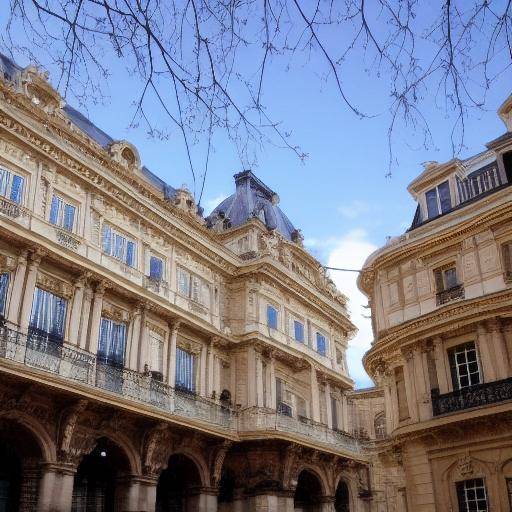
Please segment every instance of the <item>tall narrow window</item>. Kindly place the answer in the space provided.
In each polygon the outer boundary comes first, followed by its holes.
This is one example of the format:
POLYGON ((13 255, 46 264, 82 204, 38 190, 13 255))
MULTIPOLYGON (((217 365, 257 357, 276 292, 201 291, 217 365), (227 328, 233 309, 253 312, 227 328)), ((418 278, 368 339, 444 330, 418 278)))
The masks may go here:
POLYGON ((397 397, 399 418, 399 422, 405 420, 409 418, 409 412, 407 400, 405 381, 403 367, 399 367, 395 369, 395 381, 397 397))
POLYGON ((318 332, 316 334, 317 347, 317 351, 320 355, 325 356, 326 356, 326 339, 324 335, 318 332))
POLYGON ((455 389, 461 389, 480 384, 481 380, 477 353, 474 341, 453 348, 448 351, 453 387, 455 389))
POLYGON ((512 241, 507 242, 502 244, 501 248, 503 273, 505 281, 508 282, 512 281, 512 241))
POLYGON ((7 271, 3 273, 0 273, 0 316, 5 316, 6 312, 6 306, 8 287, 9 287, 10 275, 7 271))
POLYGON ((63 342, 67 305, 67 300, 40 288, 36 287, 33 302, 30 321, 30 332, 32 336, 40 336, 59 343, 63 342))
POLYGON ((272 329, 277 329, 278 327, 278 313, 276 308, 275 308, 271 305, 267 305, 267 326, 272 329))
POLYGON ((151 255, 150 259, 149 278, 159 281, 163 279, 163 261, 161 258, 151 255))
POLYGON ((196 356, 193 354, 180 348, 176 348, 176 388, 191 392, 195 392, 195 376, 196 356))
POLYGON ((386 436, 386 421, 384 412, 380 412, 375 416, 374 423, 374 428, 376 439, 384 439, 386 436))
POLYGON ((49 220, 51 224, 61 227, 66 230, 71 232, 74 230, 76 213, 76 207, 73 205, 68 203, 63 199, 57 195, 53 194, 49 220))
POLYGON ((183 296, 188 297, 190 296, 190 273, 185 270, 181 268, 177 269, 178 293, 183 296))
POLYGON ((101 318, 100 333, 97 356, 99 361, 110 365, 122 367, 124 364, 124 358, 126 342, 126 323, 116 322, 107 318, 101 318))
POLYGON ((477 478, 456 483, 456 488, 459 508, 459 512, 488 512, 489 510, 486 490, 484 480, 481 478, 477 478))
POLYGON ((304 324, 301 322, 295 319, 294 324, 294 336, 295 340, 301 343, 305 342, 304 341, 304 324))
POLYGON ((21 176, 5 169, 0 167, 0 195, 8 198, 15 203, 22 204, 25 179, 21 176))
POLYGON ((102 230, 102 247, 104 253, 117 259, 123 262, 129 266, 134 267, 136 263, 136 246, 135 242, 129 239, 112 228, 112 227, 104 223, 102 230))
POLYGON ((428 218, 430 219, 436 217, 442 213, 445 213, 451 210, 452 207, 449 183, 450 182, 446 181, 426 192, 426 198, 428 218))

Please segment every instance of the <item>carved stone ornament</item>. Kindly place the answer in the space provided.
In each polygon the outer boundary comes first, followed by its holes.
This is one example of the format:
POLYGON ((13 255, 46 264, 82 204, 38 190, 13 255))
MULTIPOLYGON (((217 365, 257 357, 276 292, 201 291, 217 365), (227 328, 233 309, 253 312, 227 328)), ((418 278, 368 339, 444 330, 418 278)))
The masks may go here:
POLYGON ((474 472, 473 463, 471 457, 468 452, 466 454, 459 459, 457 463, 457 467, 459 474, 463 477, 471 476, 474 472))
POLYGON ((116 306, 109 302, 105 301, 104 300, 102 310, 102 316, 108 318, 117 322, 128 322, 130 319, 130 314, 126 311, 116 306))
POLYGON ((37 278, 36 282, 38 287, 58 296, 69 300, 73 294, 73 286, 52 276, 39 272, 37 278))
POLYGON ((80 414, 84 411, 88 404, 87 400, 83 399, 62 412, 59 428, 59 456, 63 459, 67 461, 67 459, 76 457, 77 453, 71 453, 77 448, 73 444, 73 437, 80 414))
POLYGON ((56 228, 56 238, 58 243, 66 248, 74 251, 78 250, 80 244, 80 240, 75 237, 71 234, 68 231, 56 228))
POLYGON ((172 438, 167 424, 163 422, 150 429, 145 435, 143 449, 143 471, 145 475, 150 476, 158 475, 167 465, 170 454, 172 450, 172 438))
POLYGON ((16 259, 12 257, 6 255, 0 254, 0 272, 8 272, 12 271, 16 269, 16 259))
POLYGON ((226 456, 233 443, 233 441, 225 440, 214 448, 211 453, 210 460, 210 467, 211 483, 212 487, 217 487, 220 482, 222 469, 224 462, 226 456))

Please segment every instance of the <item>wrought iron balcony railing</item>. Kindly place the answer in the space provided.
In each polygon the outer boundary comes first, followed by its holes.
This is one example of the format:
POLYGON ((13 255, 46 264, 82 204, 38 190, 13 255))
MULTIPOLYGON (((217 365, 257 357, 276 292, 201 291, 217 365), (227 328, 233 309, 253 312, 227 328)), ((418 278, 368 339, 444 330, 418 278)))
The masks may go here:
POLYGON ((461 283, 451 288, 437 293, 436 296, 436 302, 438 306, 445 304, 455 299, 464 298, 464 287, 461 283))
POLYGON ((307 441, 325 445, 333 446, 356 453, 360 452, 360 445, 358 440, 352 436, 344 432, 329 428, 324 424, 316 422, 310 419, 290 417, 288 415, 276 413, 274 409, 253 407, 240 412, 239 421, 239 428, 241 432, 245 431, 252 432, 256 431, 269 432, 273 431, 291 433, 307 441))
POLYGON ((28 335, 4 326, 0 328, 0 358, 11 360, 33 368, 54 374, 61 378, 93 387, 118 395, 123 398, 156 407, 169 414, 199 420, 223 428, 235 430, 237 426, 236 415, 230 408, 190 393, 184 393, 152 377, 150 373, 145 374, 124 368, 75 347, 71 347, 43 332, 31 330, 28 335))
POLYGON ((439 390, 432 390, 432 399, 433 415, 437 416, 457 412, 462 410, 494 404, 512 399, 512 377, 507 379, 485 383, 443 394, 439 394, 439 390))

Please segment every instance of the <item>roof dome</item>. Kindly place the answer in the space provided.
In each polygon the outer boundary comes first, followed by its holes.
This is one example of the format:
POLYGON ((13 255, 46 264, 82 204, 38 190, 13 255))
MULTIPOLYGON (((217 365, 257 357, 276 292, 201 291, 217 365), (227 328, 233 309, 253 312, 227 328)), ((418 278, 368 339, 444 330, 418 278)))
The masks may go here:
POLYGON ((236 192, 224 200, 214 209, 207 219, 208 228, 216 226, 222 221, 224 228, 236 227, 244 224, 252 218, 258 218, 266 225, 269 230, 275 230, 289 240, 297 241, 301 233, 296 229, 284 213, 278 206, 279 196, 260 180, 250 171, 244 171, 234 176, 236 187, 236 192))

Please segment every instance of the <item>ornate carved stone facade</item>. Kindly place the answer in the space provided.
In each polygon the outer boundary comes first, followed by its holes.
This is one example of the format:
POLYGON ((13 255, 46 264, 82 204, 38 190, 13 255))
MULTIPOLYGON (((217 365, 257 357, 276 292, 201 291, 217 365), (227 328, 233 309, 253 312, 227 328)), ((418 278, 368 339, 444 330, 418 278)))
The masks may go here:
POLYGON ((509 131, 488 144, 485 151, 464 161, 455 159, 443 164, 428 162, 423 173, 408 186, 419 205, 411 228, 368 257, 359 280, 359 286, 371 303, 375 342, 364 358, 365 367, 384 392, 388 438, 377 451, 381 461, 395 459, 405 480, 402 509, 426 512, 463 511, 470 510, 508 512, 512 506, 512 444, 510 422, 512 391, 512 298, 511 290, 512 208, 511 195, 512 169, 511 96, 498 111, 509 131))

